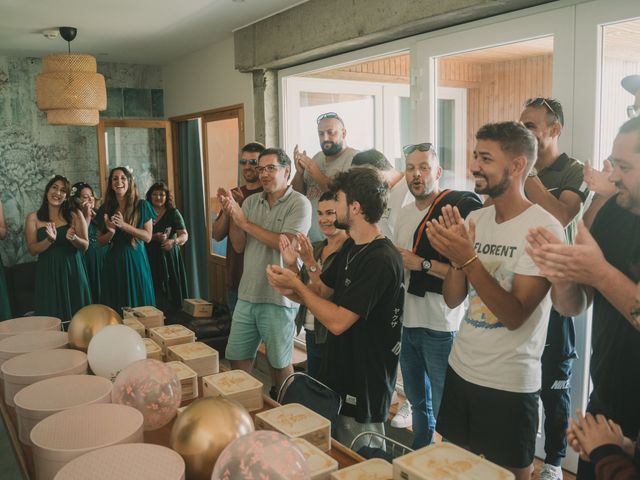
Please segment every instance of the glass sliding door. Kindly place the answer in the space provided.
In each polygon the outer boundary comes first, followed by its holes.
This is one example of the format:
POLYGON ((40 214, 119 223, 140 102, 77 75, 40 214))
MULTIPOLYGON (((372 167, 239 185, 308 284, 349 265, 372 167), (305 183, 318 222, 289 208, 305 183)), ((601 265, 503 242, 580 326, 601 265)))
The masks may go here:
MULTIPOLYGON (((475 132, 485 123, 518 119, 525 99, 540 96, 551 96, 560 100, 566 112, 573 110, 573 8, 569 7, 527 16, 462 30, 453 34, 443 34, 417 44, 413 52, 419 72, 424 72, 415 83, 411 97, 418 99, 413 115, 415 141, 434 140, 444 167, 443 183, 458 189, 473 189, 473 182, 468 168, 475 144, 475 132), (465 103, 465 111, 456 115, 456 104, 465 103), (455 99, 455 92, 464 91, 464 97, 455 99), (465 120, 456 122, 460 115, 465 120)), ((583 359, 589 354, 586 343, 586 322, 576 322, 576 328, 583 343, 578 346, 580 358, 574 365, 573 385, 576 393, 580 392, 587 370, 583 359)), ((565 133, 561 138, 561 150, 571 154, 572 115, 566 115, 565 133)), ((536 447, 536 455, 544 458, 544 436, 540 427, 536 447)), ((570 451, 564 466, 574 470, 577 464, 577 456, 570 451)), ((578 393, 572 400, 575 408, 584 406, 584 398, 578 393)))

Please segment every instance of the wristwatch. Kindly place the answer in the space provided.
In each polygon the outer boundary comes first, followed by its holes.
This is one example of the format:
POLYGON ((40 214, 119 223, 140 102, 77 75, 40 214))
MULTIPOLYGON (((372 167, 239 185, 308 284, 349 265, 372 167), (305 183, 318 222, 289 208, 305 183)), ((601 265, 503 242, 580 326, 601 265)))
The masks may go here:
POLYGON ((310 272, 314 273, 318 271, 318 269, 316 265, 314 264, 307 267, 307 268, 310 272))
POLYGON ((536 168, 534 167, 533 166, 528 174, 528 177, 534 177, 538 175, 538 172, 536 168))
POLYGON ((432 266, 431 262, 427 259, 424 259, 421 264, 421 269, 423 273, 428 273, 432 266))

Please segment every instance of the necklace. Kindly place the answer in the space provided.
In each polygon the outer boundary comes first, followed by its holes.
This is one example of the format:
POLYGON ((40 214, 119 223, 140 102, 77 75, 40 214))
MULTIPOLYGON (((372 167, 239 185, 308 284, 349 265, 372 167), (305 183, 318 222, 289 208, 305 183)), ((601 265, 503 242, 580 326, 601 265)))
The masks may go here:
POLYGON ((365 246, 359 250, 351 257, 351 250, 348 252, 346 262, 345 268, 345 272, 349 270, 348 269, 350 265, 355 259, 358 255, 367 249, 367 248, 372 242, 381 237, 381 234, 378 234, 369 242, 365 244, 365 246))

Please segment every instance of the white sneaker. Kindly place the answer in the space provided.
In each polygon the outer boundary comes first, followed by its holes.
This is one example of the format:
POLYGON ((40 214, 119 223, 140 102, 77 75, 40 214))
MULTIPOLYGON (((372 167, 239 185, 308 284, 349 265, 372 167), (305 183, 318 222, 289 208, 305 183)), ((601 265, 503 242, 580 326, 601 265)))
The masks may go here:
POLYGON ((411 406, 409 402, 405 400, 398 410, 396 414, 391 421, 390 425, 395 428, 409 428, 412 424, 412 415, 411 406))
POLYGON ((563 480, 563 475, 561 467, 548 464, 544 464, 541 470, 540 475, 540 480, 563 480))

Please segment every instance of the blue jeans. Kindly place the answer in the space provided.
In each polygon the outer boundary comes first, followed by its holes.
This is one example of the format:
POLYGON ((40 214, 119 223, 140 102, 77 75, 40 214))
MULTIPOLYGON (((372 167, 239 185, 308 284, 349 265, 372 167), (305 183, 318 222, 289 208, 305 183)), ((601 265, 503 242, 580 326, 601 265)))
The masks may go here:
POLYGON ((403 379, 404 390, 412 408, 412 426, 414 434, 413 449, 417 449, 433 443, 436 426, 436 420, 439 410, 443 392, 449 355, 456 332, 445 332, 437 331, 427 328, 403 328, 402 335, 402 346, 400 356, 400 363, 403 379))

